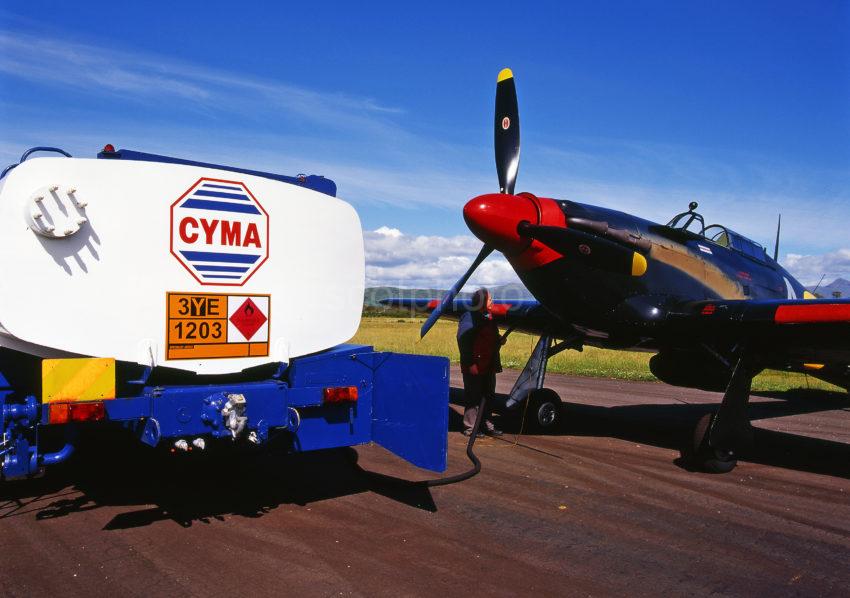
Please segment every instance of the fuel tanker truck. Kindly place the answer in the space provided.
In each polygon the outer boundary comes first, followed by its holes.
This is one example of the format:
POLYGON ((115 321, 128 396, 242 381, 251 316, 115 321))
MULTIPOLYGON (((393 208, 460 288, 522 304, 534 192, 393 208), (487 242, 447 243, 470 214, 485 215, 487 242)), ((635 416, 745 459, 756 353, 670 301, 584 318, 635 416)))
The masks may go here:
POLYGON ((0 479, 29 477, 72 456, 78 436, 97 426, 121 427, 144 444, 180 453, 207 450, 210 446, 283 442, 293 451, 306 451, 374 442, 419 467, 439 472, 446 468, 448 403, 448 361, 443 358, 374 351, 373 347, 347 344, 359 327, 364 292, 364 250, 360 220, 352 206, 337 198, 334 181, 315 175, 287 176, 107 147, 92 159, 75 158, 56 148, 32 148, 0 178, 0 479))

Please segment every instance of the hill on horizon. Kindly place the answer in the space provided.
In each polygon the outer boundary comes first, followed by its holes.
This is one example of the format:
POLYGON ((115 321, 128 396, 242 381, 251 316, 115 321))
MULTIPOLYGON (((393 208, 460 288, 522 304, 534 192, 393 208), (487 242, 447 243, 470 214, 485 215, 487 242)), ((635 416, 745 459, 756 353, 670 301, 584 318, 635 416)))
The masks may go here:
POLYGON ((850 281, 843 278, 838 278, 828 285, 818 287, 815 291, 814 287, 809 289, 811 292, 815 292, 818 296, 829 299, 835 297, 837 292, 839 298, 850 298, 850 281))
MULTIPOLYGON (((380 300, 390 298, 442 299, 448 289, 431 289, 407 288, 388 286, 381 286, 377 287, 366 287, 364 294, 364 307, 381 307, 380 300)), ((495 299, 533 300, 534 298, 524 286, 519 284, 508 284, 489 287, 492 294, 495 299)), ((473 291, 463 291, 458 294, 458 298, 469 298, 473 291)))
MULTIPOLYGON (((377 287, 366 287, 364 294, 364 306, 371 307, 381 307, 380 300, 395 297, 424 299, 441 299, 448 289, 432 289, 408 288, 389 286, 379 286, 377 287)), ((807 288, 810 292, 815 292, 820 298, 833 298, 835 293, 840 293, 839 298, 850 298, 850 281, 839 277, 830 283, 816 288, 812 286, 807 288)), ((495 286, 490 288, 495 299, 534 300, 533 296, 522 284, 508 284, 495 286)), ((471 291, 464 291, 458 294, 458 298, 467 298, 471 295, 471 291)))

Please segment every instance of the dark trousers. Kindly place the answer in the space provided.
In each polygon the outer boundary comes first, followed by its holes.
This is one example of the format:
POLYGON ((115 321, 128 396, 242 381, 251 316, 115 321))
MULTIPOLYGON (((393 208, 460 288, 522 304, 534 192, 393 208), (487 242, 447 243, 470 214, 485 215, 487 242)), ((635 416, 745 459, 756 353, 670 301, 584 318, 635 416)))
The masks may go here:
POLYGON ((464 396, 464 412, 463 423, 465 428, 470 430, 474 427, 482 397, 486 397, 485 410, 482 422, 482 431, 490 419, 489 416, 492 402, 495 397, 496 379, 496 372, 477 375, 467 374, 463 374, 464 396))

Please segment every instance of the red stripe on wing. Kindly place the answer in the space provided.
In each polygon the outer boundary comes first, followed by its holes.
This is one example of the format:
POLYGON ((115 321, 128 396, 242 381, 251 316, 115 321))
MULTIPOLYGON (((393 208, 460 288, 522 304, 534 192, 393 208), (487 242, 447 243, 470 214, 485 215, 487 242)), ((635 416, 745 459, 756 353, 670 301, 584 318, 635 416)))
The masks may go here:
POLYGON ((775 314, 775 322, 780 324, 809 323, 850 322, 850 304, 818 304, 816 305, 783 305, 778 307, 775 314))

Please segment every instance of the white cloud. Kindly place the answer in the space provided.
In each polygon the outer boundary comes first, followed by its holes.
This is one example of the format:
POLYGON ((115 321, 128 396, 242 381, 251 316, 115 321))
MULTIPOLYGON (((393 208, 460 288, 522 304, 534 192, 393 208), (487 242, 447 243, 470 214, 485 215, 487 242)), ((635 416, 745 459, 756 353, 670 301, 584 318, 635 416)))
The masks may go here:
POLYGON ((402 234, 400 230, 396 228, 390 228, 386 226, 382 226, 377 229, 373 232, 381 236, 393 238, 398 238, 402 236, 402 234))
POLYGON ((836 251, 820 255, 810 255, 788 254, 784 264, 788 271, 806 285, 815 285, 823 278, 823 284, 827 284, 840 277, 850 280, 850 249, 843 248, 836 251))
POLYGON ((0 73, 50 86, 60 86, 100 95, 113 94, 130 101, 162 101, 168 98, 190 103, 200 110, 225 113, 258 111, 262 113, 283 112, 295 118, 347 130, 355 129, 395 136, 400 132, 386 117, 402 113, 400 108, 383 106, 371 98, 353 97, 342 93, 317 91, 278 81, 263 80, 173 60, 164 56, 95 46, 62 39, 8 31, 0 33, 0 73))
MULTIPOLYGON (((445 289, 452 285, 470 266, 481 248, 481 242, 468 234, 450 237, 438 236, 407 236, 397 229, 383 226, 376 230, 364 232, 366 256, 366 286, 390 286, 445 289)), ((494 254, 481 264, 467 284, 468 288, 480 285, 493 286, 518 282, 518 278, 509 263, 500 255, 494 254)))

